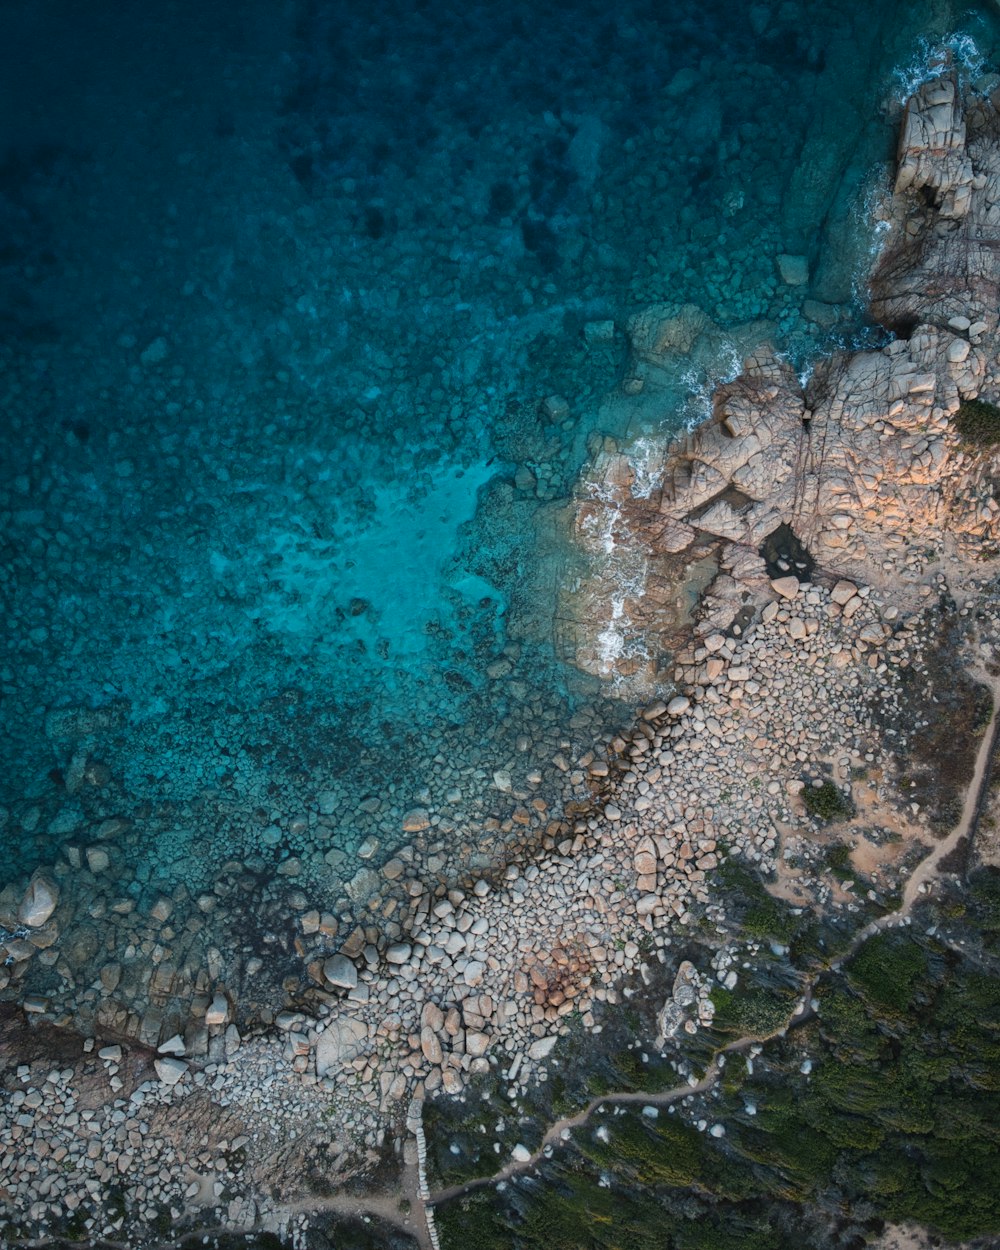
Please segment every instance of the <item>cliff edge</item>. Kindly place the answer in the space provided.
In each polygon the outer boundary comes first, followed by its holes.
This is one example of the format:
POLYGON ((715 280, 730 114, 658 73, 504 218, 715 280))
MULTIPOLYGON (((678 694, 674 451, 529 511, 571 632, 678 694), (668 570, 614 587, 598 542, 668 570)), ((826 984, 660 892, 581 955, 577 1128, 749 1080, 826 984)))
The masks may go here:
POLYGON ((580 545, 596 557, 615 547, 641 553, 642 569, 623 593, 597 571, 563 599, 562 616, 575 622, 577 664, 588 671, 624 679, 631 694, 641 695, 670 677, 669 658, 696 614, 696 632, 739 630, 783 577, 822 582, 843 579, 890 588, 902 609, 908 606, 929 564, 946 558, 950 581, 996 558, 1000 549, 1000 418, 991 407, 1000 398, 998 254, 1000 247, 1000 120, 993 100, 963 96, 950 72, 925 83, 910 100, 902 122, 895 188, 884 210, 885 244, 871 281, 871 315, 895 335, 883 349, 837 354, 819 365, 804 386, 790 365, 765 346, 746 358, 740 376, 715 390, 711 417, 691 434, 665 448, 658 487, 640 496, 630 456, 609 440, 593 459, 575 503, 574 525, 580 545))

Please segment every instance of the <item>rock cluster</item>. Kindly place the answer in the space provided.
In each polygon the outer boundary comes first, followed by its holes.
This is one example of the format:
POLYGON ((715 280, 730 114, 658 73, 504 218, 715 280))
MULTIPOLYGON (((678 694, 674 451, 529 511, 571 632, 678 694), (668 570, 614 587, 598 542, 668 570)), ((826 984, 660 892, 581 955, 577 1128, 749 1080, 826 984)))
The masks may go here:
MULTIPOLYGON (((656 687, 630 731, 600 740, 595 716, 583 714, 539 755, 528 738, 492 774, 499 816, 460 813, 461 791, 391 796, 397 842, 379 867, 380 834, 363 824, 355 865, 334 851, 344 893, 325 911, 319 878, 297 854, 281 861, 270 948, 227 963, 198 918, 249 903, 259 861, 224 861, 212 888, 137 901, 116 878, 117 840, 128 836, 128 821, 109 817, 93 839, 67 843, 66 863, 0 895, 0 974, 36 1027, 88 1023, 81 1054, 50 1068, 5 1062, 0 1123, 7 1225, 36 1234, 77 1213, 93 1236, 120 1233, 122 1219, 101 1206, 112 1181, 142 1224, 207 1206, 234 1228, 270 1214, 261 1183, 295 1194, 311 1160, 333 1177, 375 1160, 428 1094, 463 1096, 477 1074, 498 1073, 513 1096, 555 1061, 572 1020, 599 1031, 601 1006, 620 1002, 622 980, 667 953, 696 921, 722 922, 711 878, 729 856, 772 871, 784 896, 854 907, 849 887, 818 882, 810 867, 826 836, 802 797, 808 785, 830 783, 865 810, 837 836, 923 832, 923 812, 892 794, 890 753, 873 708, 897 698, 899 671, 921 663, 921 611, 936 590, 982 596, 984 581, 967 560, 1000 537, 990 457, 962 450, 949 420, 963 397, 997 393, 996 284, 991 311, 975 321, 927 322, 879 352, 859 352, 822 366, 805 390, 789 368, 765 349, 753 353, 741 377, 719 389, 712 420, 666 454, 657 488, 637 495, 630 457, 611 443, 598 449, 576 512, 581 542, 637 551, 641 576, 625 595, 586 583, 576 597, 594 666, 656 687), (248 1041, 242 994, 271 959, 287 999, 256 1022, 268 1036, 248 1041), (448 873, 444 843, 460 827, 485 841, 464 874, 448 873), (554 813, 539 792, 544 770, 565 775, 576 797, 554 813), (928 581, 926 564, 938 552, 949 555, 949 584, 928 581), (627 627, 640 644, 612 646, 627 627)), ((975 124, 962 134, 957 96, 939 83, 924 87, 907 116, 900 197, 930 186, 951 232, 980 217, 1000 168, 1000 148, 975 124)), ((708 982, 682 962, 659 1020, 661 1037, 695 1031, 713 1017, 708 982)), ((659 309, 633 324, 634 347, 648 358, 682 347, 697 318, 659 309)), ((280 826, 261 808, 261 829, 275 844, 310 827, 304 816, 280 826)), ((730 989, 740 975, 728 952, 719 952, 713 972, 730 989)), ((313 824, 340 812, 339 792, 318 794, 313 824)), ((354 808, 372 814, 384 800, 367 795, 354 808)))
MULTIPOLYGON (((995 496, 998 451, 967 448, 955 427, 954 417, 964 399, 1000 399, 997 270, 994 251, 999 246, 1000 150, 992 112, 973 102, 969 136, 953 78, 925 83, 907 107, 898 194, 887 212, 893 230, 873 282, 875 315, 907 332, 880 350, 846 353, 820 363, 804 385, 790 366, 762 345, 745 362, 741 376, 715 390, 712 416, 685 439, 666 447, 651 490, 647 466, 639 476, 633 450, 608 438, 597 451, 580 489, 573 522, 582 547, 591 553, 593 575, 564 597, 563 612, 576 623, 576 661, 591 672, 628 679, 627 688, 638 694, 668 677, 660 663, 690 623, 690 600, 701 593, 717 628, 738 626, 741 611, 767 588, 766 542, 788 529, 811 561, 834 574, 877 585, 895 578, 901 600, 913 604, 905 585, 917 583, 929 561, 952 548, 968 562, 1000 551, 1000 505, 995 496), (626 585, 607 551, 635 553, 626 585), (915 192, 931 187, 935 208, 915 192)), ((633 351, 642 356, 677 336, 634 325, 633 351)))
POLYGON ((52 1227, 76 1227, 76 1236, 115 1238, 137 1228, 174 1224, 186 1213, 215 1209, 230 1227, 248 1227, 268 1217, 272 1204, 265 1195, 269 1178, 289 1177, 303 1165, 294 1144, 298 1124, 322 1113, 322 1101, 299 1087, 291 1071, 283 1071, 274 1044, 254 1044, 242 1054, 239 1079, 231 1065, 210 1065, 190 1073, 179 1063, 166 1076, 159 1070, 170 1061, 157 1059, 155 1075, 141 1057, 113 1044, 96 1049, 90 1040, 79 1059, 54 1065, 43 1059, 13 1065, 5 1081, 5 1112, 0 1125, 0 1159, 3 1172, 4 1226, 8 1235, 52 1227), (124 1194, 124 1207, 110 1210, 106 1200, 112 1191, 124 1194))
MULTIPOLYGON (((710 883, 722 856, 739 856, 788 876, 785 855, 817 840, 817 831, 799 796, 811 777, 828 776, 849 791, 854 769, 886 766, 869 700, 893 685, 896 665, 918 656, 911 624, 868 586, 799 582, 776 591, 739 637, 708 630, 677 656, 676 697, 653 702, 602 759, 590 753, 572 762, 588 772, 596 802, 542 857, 509 864, 499 881, 423 890, 406 939, 378 954, 349 946, 322 962, 326 990, 315 989, 310 1010, 286 1009, 273 1022, 278 1040, 243 1043, 226 1055, 229 1004, 225 996, 204 994, 202 1027, 208 1031, 209 1062, 187 1052, 183 1036, 167 1041, 154 1056, 117 1045, 100 1050, 108 1081, 107 1104, 84 1121, 72 1120, 80 1069, 59 1075, 66 1113, 9 1107, 7 1162, 11 1188, 39 1228, 67 1211, 66 1194, 86 1191, 86 1178, 102 1159, 140 1211, 188 1211, 215 1202, 224 1218, 267 1214, 256 1185, 257 1170, 223 1169, 209 1191, 178 1163, 201 1157, 184 1134, 163 1145, 145 1124, 156 1107, 181 1129, 194 1107, 224 1107, 254 1144, 272 1168, 283 1142, 322 1152, 340 1168, 379 1146, 415 1096, 460 1095, 478 1073, 497 1072, 517 1091, 556 1058, 571 1016, 598 1030, 597 1006, 619 1002, 618 982, 668 950, 697 917, 714 917, 710 883), (50 1150, 65 1146, 72 1166, 53 1180, 50 1150), (86 1142, 101 1141, 90 1159, 86 1142)), ((663 1034, 694 1031, 713 1017, 708 985, 682 964, 660 1026, 663 1034)), ((107 1233, 95 1203, 84 1197, 88 1220, 107 1233)), ((37 1088, 34 1071, 14 1087, 37 1088)), ((735 970, 720 963, 723 983, 735 970)))

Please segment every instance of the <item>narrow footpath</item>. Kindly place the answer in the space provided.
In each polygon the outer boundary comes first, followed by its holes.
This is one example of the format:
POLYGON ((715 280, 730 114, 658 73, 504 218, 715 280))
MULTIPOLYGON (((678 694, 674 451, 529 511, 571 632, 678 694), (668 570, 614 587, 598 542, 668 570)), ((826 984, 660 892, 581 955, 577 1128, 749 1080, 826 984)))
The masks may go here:
MULTIPOLYGON (((808 1018, 814 983, 810 979, 782 1027, 766 1037, 749 1036, 736 1039, 718 1052, 699 1081, 678 1086, 659 1094, 629 1091, 595 1097, 574 1116, 560 1119, 549 1128, 536 1151, 525 1162, 511 1161, 496 1173, 437 1191, 423 1204, 425 1209, 462 1197, 525 1173, 537 1166, 548 1150, 564 1142, 564 1134, 585 1125, 599 1107, 640 1103, 645 1106, 664 1107, 695 1094, 707 1092, 715 1085, 722 1071, 721 1057, 767 1041, 808 1018)), ((843 955, 831 965, 831 970, 837 971, 866 942, 884 930, 908 923, 915 904, 927 896, 943 861, 967 837, 973 839, 1000 738, 1000 679, 992 678, 980 670, 974 670, 972 675, 989 687, 993 697, 993 712, 977 752, 972 780, 967 791, 961 819, 952 831, 917 866, 907 881, 899 908, 877 919, 861 930, 843 955)))

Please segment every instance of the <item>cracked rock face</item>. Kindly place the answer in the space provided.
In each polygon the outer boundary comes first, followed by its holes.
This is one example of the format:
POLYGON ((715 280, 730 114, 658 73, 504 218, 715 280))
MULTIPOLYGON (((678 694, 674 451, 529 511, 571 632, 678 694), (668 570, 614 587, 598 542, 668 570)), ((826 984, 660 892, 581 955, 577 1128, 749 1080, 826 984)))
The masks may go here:
POLYGON ((974 174, 968 151, 965 121, 957 83, 950 74, 925 83, 907 103, 900 135, 897 157, 896 195, 927 188, 934 198, 937 214, 942 219, 960 219, 969 212, 974 174))
MULTIPOLYGON (((746 358, 740 377, 716 389, 712 416, 690 435, 664 449, 658 488, 641 495, 629 451, 606 438, 583 480, 574 513, 575 534, 596 569, 562 605, 563 616, 575 622, 577 665, 602 676, 620 678, 632 694, 642 695, 670 676, 666 658, 690 618, 692 601, 704 590, 698 630, 739 630, 781 571, 767 568, 760 548, 781 527, 788 527, 816 564, 819 578, 893 582, 902 600, 932 559, 945 550, 971 564, 995 556, 1000 548, 999 457, 992 449, 971 451, 961 443, 953 422, 962 400, 1000 398, 998 317, 1000 257, 1000 122, 993 106, 977 97, 965 108, 950 74, 923 85, 906 108, 887 248, 872 281, 873 312, 883 323, 908 331, 881 350, 840 354, 820 364, 807 386, 765 345, 746 358), (629 576, 611 585, 609 553, 628 553, 629 576)), ((636 350, 648 353, 655 338, 645 323, 636 350)))
POLYGON ((347 1016, 332 1021, 320 1035, 316 1047, 316 1073, 320 1077, 337 1072, 366 1049, 368 1037, 367 1026, 361 1021, 347 1016))

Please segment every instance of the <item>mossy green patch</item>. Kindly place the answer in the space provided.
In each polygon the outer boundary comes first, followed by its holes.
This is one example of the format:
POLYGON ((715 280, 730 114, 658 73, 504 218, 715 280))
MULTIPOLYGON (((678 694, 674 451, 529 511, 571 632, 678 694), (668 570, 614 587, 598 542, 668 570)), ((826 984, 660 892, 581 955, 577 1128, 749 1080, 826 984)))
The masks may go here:
MULTIPOLYGON (((634 1108, 595 1118, 576 1132, 574 1146, 542 1167, 542 1176, 524 1178, 479 1200, 480 1239, 468 1239, 462 1211, 441 1210, 445 1246, 473 1245, 499 1250, 562 1250, 571 1246, 600 1250, 702 1250, 717 1246, 792 1247, 866 1244, 877 1222, 920 1223, 939 1236, 956 1240, 1000 1235, 1000 1193, 994 1180, 1000 1168, 1000 984, 993 952, 1000 933, 1000 873, 988 869, 973 877, 961 908, 942 906, 935 915, 936 932, 897 930, 870 938, 842 968, 822 975, 812 990, 818 1010, 765 1044, 749 1072, 739 1056, 729 1056, 723 1080, 703 1105, 647 1117, 634 1108), (721 1138, 697 1131, 698 1121, 724 1125, 721 1138)), ((719 990, 712 994, 724 1024, 741 1011, 776 1008, 788 991, 783 985, 751 984, 739 993, 719 990)))
POLYGON ((855 809, 853 803, 832 780, 826 780, 819 787, 808 786, 801 792, 808 814, 827 823, 849 819, 854 815, 855 809))
POLYGON ((963 443, 972 448, 992 448, 1000 443, 1000 408, 993 404, 979 399, 962 401, 954 418, 955 427, 963 443))

